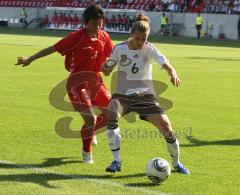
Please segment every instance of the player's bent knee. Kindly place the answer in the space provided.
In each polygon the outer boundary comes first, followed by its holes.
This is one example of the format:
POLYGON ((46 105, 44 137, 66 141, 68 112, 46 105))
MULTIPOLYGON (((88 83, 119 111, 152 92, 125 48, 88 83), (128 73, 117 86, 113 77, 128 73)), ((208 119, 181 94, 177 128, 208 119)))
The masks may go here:
POLYGON ((108 120, 107 127, 107 129, 112 130, 114 130, 118 128, 118 121, 112 120, 108 120))
POLYGON ((164 135, 166 142, 170 143, 174 143, 176 141, 176 137, 174 133, 172 132, 167 133, 169 134, 164 135))
POLYGON ((114 115, 112 116, 118 117, 118 115, 122 113, 123 109, 119 100, 115 99, 113 99, 109 104, 108 109, 109 115, 114 115))
POLYGON ((84 119, 84 122, 87 127, 93 126, 94 127, 95 126, 97 122, 97 118, 94 116, 90 116, 92 117, 88 117, 84 119))

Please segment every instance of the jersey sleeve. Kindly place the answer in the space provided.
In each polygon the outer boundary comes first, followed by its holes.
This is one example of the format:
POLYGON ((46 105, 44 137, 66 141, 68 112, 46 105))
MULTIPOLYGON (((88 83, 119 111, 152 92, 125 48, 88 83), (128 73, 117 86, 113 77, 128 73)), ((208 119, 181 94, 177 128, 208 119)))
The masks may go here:
POLYGON ((107 70, 112 71, 114 68, 119 62, 118 51, 117 47, 114 47, 114 48, 109 58, 105 64, 104 63, 104 68, 109 69, 107 70))
POLYGON ((110 57, 111 54, 114 46, 109 35, 110 34, 105 33, 107 34, 106 37, 105 52, 107 57, 110 57))
POLYGON ((78 34, 76 32, 72 32, 74 33, 71 33, 67 36, 59 41, 55 44, 53 46, 55 50, 63 56, 63 55, 67 55, 68 51, 69 51, 76 45, 76 41, 78 34))
POLYGON ((149 48, 148 52, 149 50, 149 54, 151 57, 152 58, 158 63, 162 66, 164 64, 168 64, 169 62, 167 58, 161 53, 159 51, 156 47, 151 44, 150 44, 149 48))

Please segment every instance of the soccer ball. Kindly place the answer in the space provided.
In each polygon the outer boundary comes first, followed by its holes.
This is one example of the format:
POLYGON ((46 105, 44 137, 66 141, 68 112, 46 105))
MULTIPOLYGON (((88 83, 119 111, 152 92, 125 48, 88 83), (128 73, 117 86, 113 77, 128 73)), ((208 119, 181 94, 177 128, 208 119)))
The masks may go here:
POLYGON ((165 159, 157 157, 158 158, 154 158, 148 162, 146 169, 146 174, 151 181, 158 184, 164 181, 169 177, 171 173, 171 169, 169 164, 165 159))

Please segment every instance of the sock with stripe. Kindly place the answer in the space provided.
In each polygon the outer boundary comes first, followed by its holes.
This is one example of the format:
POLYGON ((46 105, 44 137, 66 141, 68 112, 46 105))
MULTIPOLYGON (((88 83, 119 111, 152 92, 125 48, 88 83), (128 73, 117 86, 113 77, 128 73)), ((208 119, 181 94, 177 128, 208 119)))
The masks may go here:
POLYGON ((108 137, 108 141, 109 147, 112 153, 113 159, 119 162, 121 162, 120 153, 120 147, 121 139, 120 130, 118 127, 114 129, 108 129, 108 133, 107 131, 108 137))

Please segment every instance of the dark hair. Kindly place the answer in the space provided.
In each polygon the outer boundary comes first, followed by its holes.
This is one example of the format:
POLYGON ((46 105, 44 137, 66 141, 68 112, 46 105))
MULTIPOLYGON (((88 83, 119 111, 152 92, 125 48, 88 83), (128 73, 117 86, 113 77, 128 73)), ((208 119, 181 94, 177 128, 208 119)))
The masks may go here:
POLYGON ((104 12, 100 6, 96 5, 92 5, 88 7, 84 10, 84 11, 83 15, 85 23, 88 23, 89 20, 94 19, 92 20, 97 19, 104 19, 105 15, 104 12))

